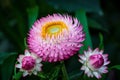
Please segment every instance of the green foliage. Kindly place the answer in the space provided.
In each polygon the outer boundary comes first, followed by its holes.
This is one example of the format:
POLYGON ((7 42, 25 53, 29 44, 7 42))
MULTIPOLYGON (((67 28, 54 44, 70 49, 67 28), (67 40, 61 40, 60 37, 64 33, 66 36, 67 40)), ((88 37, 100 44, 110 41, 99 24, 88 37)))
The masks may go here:
POLYGON ((45 0, 51 5, 55 7, 53 8, 59 9, 63 9, 69 11, 74 11, 82 9, 88 12, 101 12, 99 1, 100 0, 83 0, 85 1, 79 0, 45 0))
POLYGON ((120 65, 116 65, 114 66, 113 66, 109 69, 116 69, 120 70, 120 65))
POLYGON ((102 30, 103 31, 107 32, 109 31, 105 28, 103 28, 103 26, 95 20, 90 18, 87 18, 87 20, 89 27, 93 28, 94 29, 102 30))
POLYGON ((1 57, 1 61, 0 62, 2 62, 0 65, 0 76, 2 80, 10 80, 13 72, 14 66, 15 68, 14 64, 16 59, 16 55, 18 54, 15 53, 10 53, 4 56, 0 56, 1 57))
POLYGON ((16 73, 13 77, 14 80, 20 80, 21 77, 23 73, 21 72, 17 72, 19 73, 16 73))
POLYGON ((78 79, 82 77, 83 71, 77 70, 73 71, 71 71, 73 72, 69 74, 70 78, 70 80, 78 79))
POLYGON ((104 49, 103 37, 103 36, 100 32, 99 34, 100 41, 99 48, 100 49, 102 49, 100 50, 104 49))
POLYGON ((29 8, 27 9, 28 17, 28 21, 29 27, 30 29, 36 20, 38 16, 39 7, 37 6, 32 7, 34 8, 29 8))
POLYGON ((87 49, 89 45, 92 49, 92 44, 89 31, 87 21, 86 12, 83 10, 78 10, 80 11, 76 11, 76 16, 80 22, 82 24, 85 35, 85 40, 83 44, 85 45, 80 49, 80 53, 84 53, 82 52, 87 49))
MULTIPOLYGON (((53 64, 45 62, 46 63, 43 63, 44 66, 42 72, 39 72, 37 76, 36 75, 37 79, 44 80, 58 80, 60 78, 61 68, 63 66, 58 63, 53 63, 53 64)), ((32 80, 31 78, 30 80, 32 80)))
MULTIPOLYGON (((107 1, 93 0, 83 0, 85 1, 79 0, 2 0, 0 3, 0 31, 3 35, 0 34, 0 80, 11 80, 12 78, 13 71, 16 58, 17 54, 16 52, 19 52, 19 54, 22 54, 25 48, 27 48, 26 38, 28 34, 28 31, 31 27, 37 18, 40 18, 49 14, 58 13, 66 13, 73 16, 77 17, 82 25, 83 25, 83 29, 86 36, 85 37, 84 46, 80 49, 79 53, 83 53, 83 51, 87 49, 88 46, 92 47, 96 47, 95 45, 96 43, 98 48, 98 45, 100 49, 104 49, 109 55, 111 62, 110 66, 113 65, 110 69, 113 70, 113 69, 120 70, 120 65, 116 65, 116 64, 120 64, 120 60, 119 55, 120 57, 119 51, 120 45, 120 40, 119 36, 120 32, 120 25, 119 21, 120 21, 119 13, 119 8, 116 3, 111 0, 107 1), (4 43, 4 41, 8 41, 8 43, 4 43), (101 14, 103 10, 103 14, 101 16, 101 14), (100 6, 103 5, 105 6, 100 6), (3 47, 6 46, 8 47, 3 47), (14 52, 16 53, 11 53, 14 52)), ((22 79, 20 78, 27 80, 61 80, 63 76, 63 74, 61 68, 66 68, 66 71, 70 80, 84 80, 82 79, 83 73, 84 72, 80 70, 81 65, 78 61, 78 52, 77 54, 73 56, 69 59, 64 61, 66 62, 65 63, 64 67, 58 63, 49 63, 45 62, 43 66, 43 72, 40 72, 38 76, 30 75, 32 76, 26 76, 25 78, 21 77, 23 73, 15 71, 17 72, 14 76, 13 78, 17 80, 22 79)), ((103 78, 100 80, 107 80, 106 77, 110 77, 103 74, 103 78)), ((119 70, 118 72, 114 73, 115 77, 118 75, 119 77, 119 70)), ((91 80, 98 80, 95 78, 88 78, 91 80)), ((117 80, 119 79, 114 79, 117 80)))

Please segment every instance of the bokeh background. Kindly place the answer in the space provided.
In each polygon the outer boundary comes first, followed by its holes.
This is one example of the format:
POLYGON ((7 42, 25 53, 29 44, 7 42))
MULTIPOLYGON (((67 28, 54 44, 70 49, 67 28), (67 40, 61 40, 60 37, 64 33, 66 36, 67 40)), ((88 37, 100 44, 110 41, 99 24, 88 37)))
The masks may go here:
MULTIPOLYGON (((35 20, 48 15, 48 14, 59 13, 63 14, 63 13, 75 16, 76 11, 78 11, 81 9, 85 10, 86 12, 87 20, 92 41, 93 45, 93 48, 100 47, 101 47, 101 44, 105 52, 109 54, 109 59, 111 62, 109 66, 109 67, 120 64, 120 9, 120 5, 118 0, 0 0, 0 80, 7 80, 12 79, 13 72, 15 61, 18 55, 23 53, 25 48, 26 38, 28 34, 28 31, 35 20)), ((112 69, 107 76, 109 76, 103 80, 120 80, 120 71, 116 69, 112 69)), ((72 69, 68 69, 68 73, 72 70, 76 69, 71 66, 68 66, 73 64, 67 64, 65 65, 72 69)), ((71 63, 74 63, 75 65, 74 61, 71 63)), ((72 79, 70 80, 74 80, 76 79, 72 79)))

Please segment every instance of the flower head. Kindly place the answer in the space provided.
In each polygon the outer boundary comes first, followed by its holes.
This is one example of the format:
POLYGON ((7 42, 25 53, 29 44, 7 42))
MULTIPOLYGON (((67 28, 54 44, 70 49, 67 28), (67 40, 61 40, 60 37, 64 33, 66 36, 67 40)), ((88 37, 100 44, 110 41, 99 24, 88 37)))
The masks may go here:
POLYGON ((101 74, 103 73, 107 73, 108 72, 106 64, 107 66, 110 62, 108 60, 108 55, 107 54, 103 54, 103 50, 99 51, 97 47, 95 50, 92 51, 89 47, 88 51, 84 51, 84 55, 79 55, 80 59, 79 60, 83 65, 81 68, 81 70, 84 70, 86 72, 84 73, 88 75, 88 77, 93 77, 94 76, 99 79, 100 77, 101 79, 101 74))
POLYGON ((29 49, 40 57, 41 57, 43 61, 45 61, 54 62, 63 60, 67 59, 71 56, 75 54, 80 48, 82 45, 83 40, 84 42, 84 37, 85 35, 82 30, 82 25, 80 25, 80 24, 76 18, 71 18, 73 17, 66 15, 54 14, 52 15, 48 15, 47 17, 43 17, 35 22, 31 29, 30 28, 28 39, 28 45, 29 49))
POLYGON ((42 59, 37 57, 35 54, 27 52, 29 51, 27 50, 25 50, 25 55, 19 55, 18 62, 20 63, 15 65, 17 67, 15 68, 19 68, 21 69, 19 70, 23 72, 23 76, 30 75, 33 73, 35 75, 37 75, 37 72, 42 70, 41 69, 42 64, 40 63, 42 60, 42 59))

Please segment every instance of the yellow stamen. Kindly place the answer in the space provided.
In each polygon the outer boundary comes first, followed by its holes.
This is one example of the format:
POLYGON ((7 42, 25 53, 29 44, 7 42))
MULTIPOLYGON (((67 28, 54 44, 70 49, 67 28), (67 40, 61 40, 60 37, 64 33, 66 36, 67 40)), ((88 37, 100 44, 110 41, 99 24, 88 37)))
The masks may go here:
POLYGON ((56 37, 64 30, 68 30, 68 29, 65 23, 61 21, 57 21, 55 22, 51 22, 47 23, 44 25, 43 25, 41 33, 42 38, 44 38, 45 40, 46 36, 52 37, 52 36, 56 37))

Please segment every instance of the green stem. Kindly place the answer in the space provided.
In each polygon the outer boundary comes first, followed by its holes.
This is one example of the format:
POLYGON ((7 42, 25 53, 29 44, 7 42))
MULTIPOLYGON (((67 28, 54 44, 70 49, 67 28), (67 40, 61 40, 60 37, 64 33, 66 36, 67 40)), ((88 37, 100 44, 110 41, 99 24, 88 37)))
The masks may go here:
POLYGON ((62 68, 63 76, 63 80, 69 80, 69 79, 65 66, 64 61, 61 61, 62 66, 61 70, 62 68))

